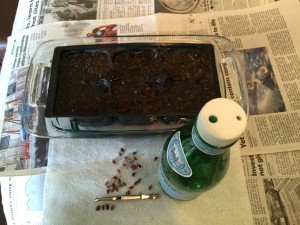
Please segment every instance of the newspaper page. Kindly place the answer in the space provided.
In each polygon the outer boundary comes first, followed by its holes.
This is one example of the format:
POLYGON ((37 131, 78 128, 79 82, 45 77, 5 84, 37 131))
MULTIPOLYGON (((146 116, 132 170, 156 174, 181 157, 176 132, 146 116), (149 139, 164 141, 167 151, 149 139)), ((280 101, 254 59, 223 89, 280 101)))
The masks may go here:
POLYGON ((41 175, 24 176, 4 177, 0 177, 3 206, 4 211, 8 225, 14 224, 15 225, 42 225, 43 207, 43 200, 44 186, 45 174, 41 175))
POLYGON ((151 15, 155 13, 181 13, 185 14, 192 13, 199 13, 215 11, 238 10, 268 4, 276 1, 274 0, 193 0, 183 1, 161 0, 95 0, 30 0, 26 1, 19 1, 19 5, 17 11, 15 21, 13 28, 13 34, 37 25, 61 21, 88 20, 121 18, 136 17, 151 15))
POLYGON ((244 156, 242 157, 248 192, 254 221, 254 225, 267 224, 267 225, 278 224, 288 224, 295 225, 300 224, 300 151, 293 151, 289 152, 284 152, 261 155, 260 154, 244 156))

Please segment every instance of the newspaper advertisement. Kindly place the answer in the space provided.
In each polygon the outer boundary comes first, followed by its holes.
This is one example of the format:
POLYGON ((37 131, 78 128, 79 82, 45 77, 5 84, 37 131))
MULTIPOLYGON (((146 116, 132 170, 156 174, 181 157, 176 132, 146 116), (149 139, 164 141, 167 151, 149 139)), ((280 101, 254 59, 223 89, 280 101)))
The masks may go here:
POLYGON ((4 177, 0 177, 2 198, 3 204, 4 212, 6 216, 7 224, 15 224, 40 225, 42 224, 43 210, 43 199, 44 187, 45 173, 40 175, 24 176, 4 177))
POLYGON ((117 18, 124 18, 145 16, 157 13, 179 13, 184 14, 210 12, 215 11, 238 10, 268 4, 276 1, 274 0, 234 0, 228 1, 222 0, 195 0, 183 1, 161 0, 104 0, 106 1, 98 0, 31 0, 27 1, 19 1, 19 6, 16 14, 15 23, 13 29, 13 34, 37 25, 61 21, 88 20, 110 19, 117 18))
POLYGON ((295 225, 300 223, 300 151, 292 151, 290 152, 284 152, 261 155, 260 154, 244 156, 242 158, 250 202, 253 216, 254 225, 267 224, 288 224, 295 225))

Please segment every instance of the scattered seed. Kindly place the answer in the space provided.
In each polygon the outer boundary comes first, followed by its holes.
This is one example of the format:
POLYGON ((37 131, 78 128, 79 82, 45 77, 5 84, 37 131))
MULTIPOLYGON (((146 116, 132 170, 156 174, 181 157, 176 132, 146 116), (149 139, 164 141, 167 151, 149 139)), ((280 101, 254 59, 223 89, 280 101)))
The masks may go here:
POLYGON ((121 152, 125 152, 125 149, 123 148, 120 149, 121 152))
POLYGON ((111 161, 113 162, 111 163, 116 164, 116 161, 114 160, 111 161))
POLYGON ((130 175, 133 177, 134 177, 136 173, 134 172, 130 175))
POLYGON ((138 168, 142 168, 143 167, 139 164, 137 164, 138 168))
POLYGON ((135 159, 133 160, 138 160, 138 158, 136 157, 132 157, 135 159))
POLYGON ((148 188, 148 190, 152 190, 152 186, 151 184, 148 188))
POLYGON ((155 157, 154 160, 155 161, 159 158, 157 157, 155 157))
POLYGON ((135 151, 131 154, 136 155, 138 153, 135 151))
POLYGON ((121 173, 120 169, 116 170, 119 172, 117 173, 121 173))
POLYGON ((111 204, 111 211, 113 211, 115 207, 114 203, 112 206, 111 204))
POLYGON ((129 187, 129 189, 133 189, 135 187, 133 185, 129 187))
POLYGON ((96 211, 98 211, 102 208, 101 207, 99 204, 96 208, 96 211))
POLYGON ((106 203, 105 207, 107 211, 109 208, 110 208, 108 203, 107 205, 106 203))
POLYGON ((105 205, 102 205, 102 210, 105 210, 105 205))
POLYGON ((110 193, 110 189, 107 189, 106 193, 109 194, 110 193))
POLYGON ((126 193, 126 195, 131 195, 129 194, 131 193, 129 189, 126 193))
POLYGON ((134 185, 136 185, 140 183, 141 182, 141 178, 140 178, 134 182, 134 185))

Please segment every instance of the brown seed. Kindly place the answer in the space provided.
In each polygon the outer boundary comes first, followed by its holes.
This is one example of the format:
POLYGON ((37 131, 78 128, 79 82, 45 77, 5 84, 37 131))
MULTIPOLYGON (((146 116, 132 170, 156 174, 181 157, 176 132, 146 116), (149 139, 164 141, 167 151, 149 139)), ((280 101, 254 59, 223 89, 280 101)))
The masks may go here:
POLYGON ((106 204, 105 206, 107 211, 109 208, 109 204, 106 204))
POLYGON ((110 193, 110 189, 107 189, 106 193, 108 193, 106 194, 110 193))
POLYGON ((122 152, 119 152, 119 156, 122 156, 122 152))
POLYGON ((105 205, 102 205, 102 210, 105 210, 105 205))
POLYGON ((102 208, 101 207, 99 204, 96 208, 96 211, 98 211, 102 208))
POLYGON ((126 195, 130 195, 130 191, 129 189, 126 193, 126 195))
POLYGON ((115 207, 114 203, 112 206, 111 204, 111 211, 113 211, 115 207))
POLYGON ((116 161, 114 160, 111 161, 113 162, 111 163, 116 164, 116 161))
POLYGON ((132 157, 135 159, 133 160, 138 160, 138 158, 136 157, 132 157))
POLYGON ((142 168, 142 167, 139 163, 138 166, 137 164, 138 168, 142 168))
POLYGON ((123 185, 126 186, 126 184, 127 183, 123 182, 123 185))
POLYGON ((136 185, 140 183, 141 182, 141 178, 138 179, 138 180, 134 182, 134 185, 136 185))
POLYGON ((125 152, 125 149, 123 148, 120 149, 121 152, 125 152))
POLYGON ((135 187, 133 185, 129 187, 129 189, 133 189, 135 187))
POLYGON ((120 169, 116 170, 119 172, 117 173, 121 173, 120 169))
POLYGON ((134 150, 133 155, 136 155, 138 153, 135 151, 134 150))
POLYGON ((134 177, 136 173, 134 172, 130 175, 133 177, 134 177))
POLYGON ((157 157, 155 157, 154 160, 155 161, 159 158, 157 157))
POLYGON ((147 188, 150 190, 152 190, 152 185, 151 185, 147 188))

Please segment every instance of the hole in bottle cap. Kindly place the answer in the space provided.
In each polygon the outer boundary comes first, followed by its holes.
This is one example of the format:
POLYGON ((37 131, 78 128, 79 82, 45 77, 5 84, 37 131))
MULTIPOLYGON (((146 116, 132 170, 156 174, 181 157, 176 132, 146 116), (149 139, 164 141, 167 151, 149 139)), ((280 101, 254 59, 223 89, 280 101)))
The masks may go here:
POLYGON ((242 117, 240 116, 235 117, 237 118, 237 120, 241 121, 242 119, 242 117))
POLYGON ((216 116, 212 115, 209 116, 209 120, 211 123, 215 123, 219 120, 218 119, 216 116))

